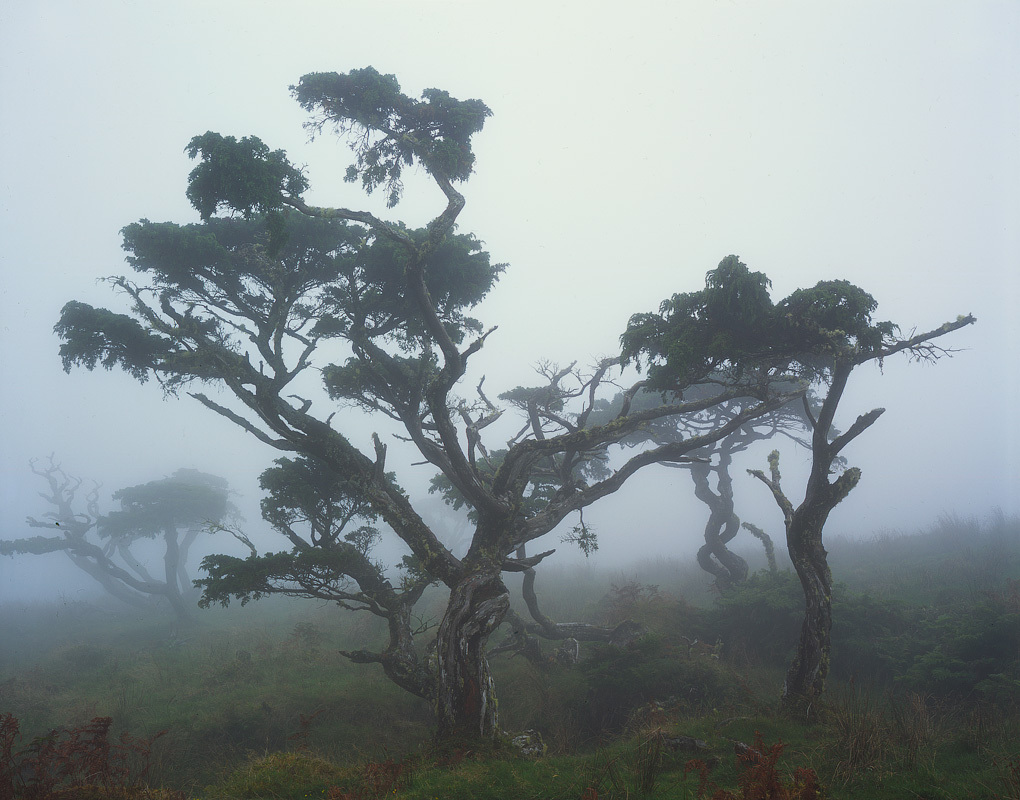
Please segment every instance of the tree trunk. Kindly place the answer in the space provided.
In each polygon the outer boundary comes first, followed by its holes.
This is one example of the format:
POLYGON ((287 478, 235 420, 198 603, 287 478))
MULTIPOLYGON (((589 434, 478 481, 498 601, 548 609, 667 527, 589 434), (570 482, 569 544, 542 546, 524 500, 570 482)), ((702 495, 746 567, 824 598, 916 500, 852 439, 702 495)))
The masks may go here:
POLYGON ((501 578, 500 569, 491 567, 473 571, 452 588, 448 606, 437 635, 438 675, 437 698, 438 738, 443 739, 473 739, 494 737, 497 733, 497 706, 485 651, 486 640, 500 624, 510 607, 509 593, 501 578))
POLYGON ((181 595, 190 599, 197 598, 200 593, 198 589, 194 586, 187 569, 190 548, 197 538, 200 532, 197 528, 187 530, 179 547, 177 570, 177 580, 181 595))
POLYGON ((859 482, 861 473, 858 468, 849 468, 833 482, 829 483, 827 469, 832 460, 830 455, 827 460, 816 458, 803 503, 787 516, 787 543, 790 556, 801 582, 805 597, 805 614, 797 653, 788 671, 781 701, 782 710, 792 716, 811 719, 820 714, 819 701, 823 693, 829 667, 830 649, 832 577, 822 539, 823 528, 830 513, 859 482))
POLYGON ((404 690, 427 701, 434 702, 436 698, 436 675, 419 656, 415 646, 412 628, 412 602, 394 604, 387 619, 389 631, 389 644, 383 652, 376 652, 365 650, 339 652, 356 664, 380 663, 387 677, 404 690))
POLYGON ((823 693, 829 668, 832 615, 831 606, 832 576, 827 560, 827 553, 822 543, 822 530, 831 507, 812 508, 806 503, 795 511, 788 527, 787 536, 789 552, 802 586, 805 598, 805 612, 797 652, 787 672, 781 702, 784 713, 797 718, 810 719, 816 717, 819 710, 818 703, 823 693))
POLYGON ((183 600, 178 582, 178 568, 180 561, 180 555, 177 530, 169 526, 164 532, 165 545, 164 560, 165 585, 164 593, 181 622, 189 622, 193 621, 188 604, 183 600))
POLYGON ((694 464, 690 470, 695 486, 695 495, 710 508, 710 516, 704 532, 705 543, 698 551, 697 560, 702 569, 715 576, 717 586, 723 591, 746 580, 749 570, 747 562, 742 558, 728 549, 727 545, 736 535, 740 528, 740 520, 734 510, 732 479, 728 470, 732 460, 728 452, 724 450, 720 453, 720 464, 715 470, 706 464, 694 464), (713 492, 709 484, 709 477, 714 470, 717 474, 718 493, 713 492))

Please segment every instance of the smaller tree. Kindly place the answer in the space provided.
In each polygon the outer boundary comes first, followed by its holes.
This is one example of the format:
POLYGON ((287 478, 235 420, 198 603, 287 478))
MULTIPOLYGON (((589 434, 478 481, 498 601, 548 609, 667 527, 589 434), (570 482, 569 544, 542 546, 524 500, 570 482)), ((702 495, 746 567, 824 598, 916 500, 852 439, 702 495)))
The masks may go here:
POLYGON ((386 576, 384 566, 372 560, 371 553, 381 534, 371 523, 378 519, 358 482, 334 472, 321 462, 304 457, 296 459, 280 458, 260 476, 260 485, 268 494, 261 503, 263 517, 292 544, 289 552, 259 554, 249 539, 235 529, 233 533, 250 547, 251 555, 244 559, 225 555, 210 555, 203 560, 202 568, 210 577, 194 582, 204 590, 199 604, 204 608, 217 601, 226 607, 233 598, 243 604, 270 594, 325 600, 352 611, 366 611, 386 620, 390 639, 381 651, 360 650, 341 654, 357 663, 379 663, 388 677, 402 688, 426 700, 435 700, 435 673, 415 648, 415 635, 420 629, 412 610, 431 580, 411 556, 402 561, 403 580, 396 587, 386 576))
POLYGON ((784 516, 788 551, 805 593, 805 615, 797 652, 786 676, 781 705, 788 714, 810 718, 818 713, 818 703, 824 691, 829 665, 832 596, 832 578, 821 534, 830 512, 858 485, 862 474, 858 467, 843 468, 839 462, 844 448, 876 422, 886 409, 879 407, 859 416, 844 433, 836 433, 832 423, 852 370, 859 366, 903 351, 916 360, 933 361, 950 352, 934 345, 930 341, 976 321, 972 315, 963 316, 934 330, 899 340, 891 323, 873 323, 870 316, 877 304, 870 296, 842 282, 830 282, 817 285, 814 290, 794 293, 784 306, 796 309, 813 332, 824 333, 825 340, 814 352, 825 354, 821 361, 805 359, 805 366, 818 370, 827 385, 817 415, 807 408, 807 416, 811 432, 811 466, 802 502, 795 506, 782 489, 777 449, 768 456, 769 477, 760 470, 747 471, 770 489, 784 516), (847 319, 842 310, 852 308, 853 318, 847 319))
POLYGON ((81 502, 82 479, 68 476, 51 455, 47 466, 38 466, 35 460, 29 463, 32 471, 46 481, 49 491, 39 493, 53 508, 40 520, 30 516, 27 520, 28 527, 47 530, 55 534, 0 541, 0 555, 63 553, 77 566, 93 578, 112 596, 131 605, 143 605, 153 599, 165 598, 181 620, 187 620, 190 615, 188 599, 194 595, 187 569, 189 550, 201 533, 212 523, 222 522, 234 509, 228 500, 228 484, 224 479, 190 469, 182 469, 167 478, 119 490, 111 496, 120 502, 120 510, 104 515, 99 512, 99 484, 93 484, 81 502), (162 577, 155 576, 133 549, 143 539, 163 540, 162 577))
POLYGON ((634 316, 623 338, 626 353, 648 357, 651 388, 668 388, 707 366, 741 372, 776 367, 817 385, 820 404, 816 409, 803 399, 805 417, 811 433, 812 464, 803 501, 796 508, 781 489, 777 450, 769 458, 771 475, 750 471, 770 488, 785 517, 788 550, 805 594, 805 616, 797 653, 788 672, 782 699, 783 708, 792 715, 809 716, 816 714, 829 668, 832 579, 821 534, 829 513, 860 482, 859 468, 838 469, 842 450, 876 421, 885 410, 880 407, 858 417, 843 433, 834 429, 834 417, 851 373, 857 366, 902 352, 917 360, 934 361, 948 352, 931 341, 975 322, 969 314, 925 333, 899 339, 897 325, 871 319, 878 304, 870 294, 844 280, 823 281, 810 289, 798 290, 775 305, 769 295, 770 280, 762 273, 753 273, 735 256, 729 256, 710 274, 704 291, 674 296, 661 305, 659 313, 634 316))
MULTIPOLYGON (((746 580, 749 570, 747 561, 728 547, 743 526, 763 542, 768 557, 771 540, 759 528, 743 524, 736 513, 731 469, 734 457, 759 442, 781 435, 808 447, 802 435, 807 423, 799 398, 767 414, 749 421, 728 436, 692 452, 689 460, 682 462, 665 462, 663 466, 689 471, 697 498, 709 508, 709 516, 703 532, 704 542, 696 556, 699 566, 714 577, 716 586, 724 591, 746 580)), ((621 443, 626 447, 668 444, 708 433, 729 423, 746 409, 750 402, 749 398, 736 398, 686 417, 670 417, 653 421, 621 443)), ((720 374, 684 390, 683 399, 688 402, 710 396, 730 379, 726 374, 720 374)), ((638 410, 660 406, 664 402, 662 392, 645 390, 633 397, 632 408, 638 410)), ((597 424, 616 415, 624 400, 623 393, 599 406, 593 420, 597 424)), ((797 387, 792 383, 777 388, 791 392, 797 387)), ((810 392, 807 401, 811 406, 817 402, 810 392)))

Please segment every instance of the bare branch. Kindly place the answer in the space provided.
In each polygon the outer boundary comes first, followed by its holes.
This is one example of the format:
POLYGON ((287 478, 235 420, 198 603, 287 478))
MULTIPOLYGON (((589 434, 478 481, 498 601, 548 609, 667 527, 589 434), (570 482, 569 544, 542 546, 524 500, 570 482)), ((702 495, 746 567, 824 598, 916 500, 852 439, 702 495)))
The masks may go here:
POLYGON ((296 445, 284 439, 274 439, 235 412, 212 401, 204 393, 188 393, 194 398, 210 409, 230 420, 263 442, 277 449, 289 451, 294 451, 299 449, 296 445))

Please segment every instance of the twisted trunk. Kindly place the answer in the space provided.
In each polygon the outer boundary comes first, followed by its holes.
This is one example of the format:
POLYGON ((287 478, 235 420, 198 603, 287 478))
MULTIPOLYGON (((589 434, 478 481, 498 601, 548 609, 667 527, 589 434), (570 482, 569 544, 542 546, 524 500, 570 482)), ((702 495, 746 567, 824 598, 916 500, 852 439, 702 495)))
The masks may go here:
POLYGON ((164 530, 165 545, 164 562, 165 583, 162 592, 167 598, 181 622, 189 622, 193 619, 190 609, 182 596, 178 581, 178 571, 180 563, 180 552, 177 529, 169 527, 164 530))
POLYGON ((501 578, 501 571, 498 566, 487 565, 471 571, 453 586, 445 615, 440 625, 437 637, 438 672, 437 697, 438 737, 442 739, 472 739, 494 737, 498 731, 496 698, 484 647, 489 636, 502 622, 510 607, 509 593, 501 578))
POLYGON ((810 719, 816 715, 829 670, 830 636, 832 621, 832 576, 827 560, 827 553, 822 543, 822 531, 831 507, 827 504, 810 504, 806 502, 794 512, 787 531, 787 540, 789 552, 803 589, 805 601, 805 611, 797 652, 788 670, 781 699, 782 710, 791 716, 810 719))
POLYGON ((394 603, 387 618, 389 633, 389 644, 382 653, 365 650, 339 652, 356 664, 379 663, 388 678, 403 689, 416 696, 431 702, 436 699, 436 676, 427 664, 423 662, 415 648, 412 621, 412 611, 417 595, 411 601, 394 603))
POLYGON ((696 464, 691 466, 691 473, 695 488, 695 496, 710 507, 710 515, 704 533, 705 544, 698 551, 697 560, 702 569, 715 576, 717 585, 723 591, 747 579, 749 570, 747 562, 741 557, 728 549, 727 545, 736 535, 740 528, 740 520, 734 510, 732 480, 728 469, 733 460, 728 450, 721 449, 719 466, 713 469, 709 464, 696 464), (718 493, 713 492, 709 484, 709 476, 714 471, 718 475, 718 493))
MULTIPOLYGON (((846 431, 830 441, 829 437, 835 412, 853 367, 851 362, 838 362, 833 370, 830 386, 814 425, 812 440, 812 465, 803 502, 794 510, 787 499, 785 511, 788 549, 802 586, 805 598, 805 614, 797 653, 788 670, 780 706, 788 715, 811 719, 819 713, 818 702, 823 694, 829 667, 830 648, 832 579, 822 538, 823 529, 830 512, 858 485, 861 475, 859 468, 848 468, 834 480, 830 481, 832 465, 842 448, 876 421, 885 409, 876 409, 860 416, 846 431)), ((774 452, 770 460, 776 492, 779 484, 778 453, 774 452)))

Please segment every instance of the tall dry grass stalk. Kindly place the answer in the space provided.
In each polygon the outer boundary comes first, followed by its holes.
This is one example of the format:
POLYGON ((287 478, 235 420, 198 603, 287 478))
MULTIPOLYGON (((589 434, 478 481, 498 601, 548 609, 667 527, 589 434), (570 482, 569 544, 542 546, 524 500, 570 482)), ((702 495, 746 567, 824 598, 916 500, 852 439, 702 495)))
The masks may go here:
POLYGON ((832 700, 826 720, 829 735, 826 747, 828 757, 834 765, 833 781, 846 785, 866 771, 875 769, 880 765, 889 749, 891 732, 882 712, 868 695, 851 682, 847 690, 832 700))
POLYGON ((896 736, 899 741, 905 748, 905 758, 907 766, 914 768, 921 766, 934 770, 935 746, 938 730, 932 698, 910 691, 901 701, 893 700, 890 705, 896 736))

